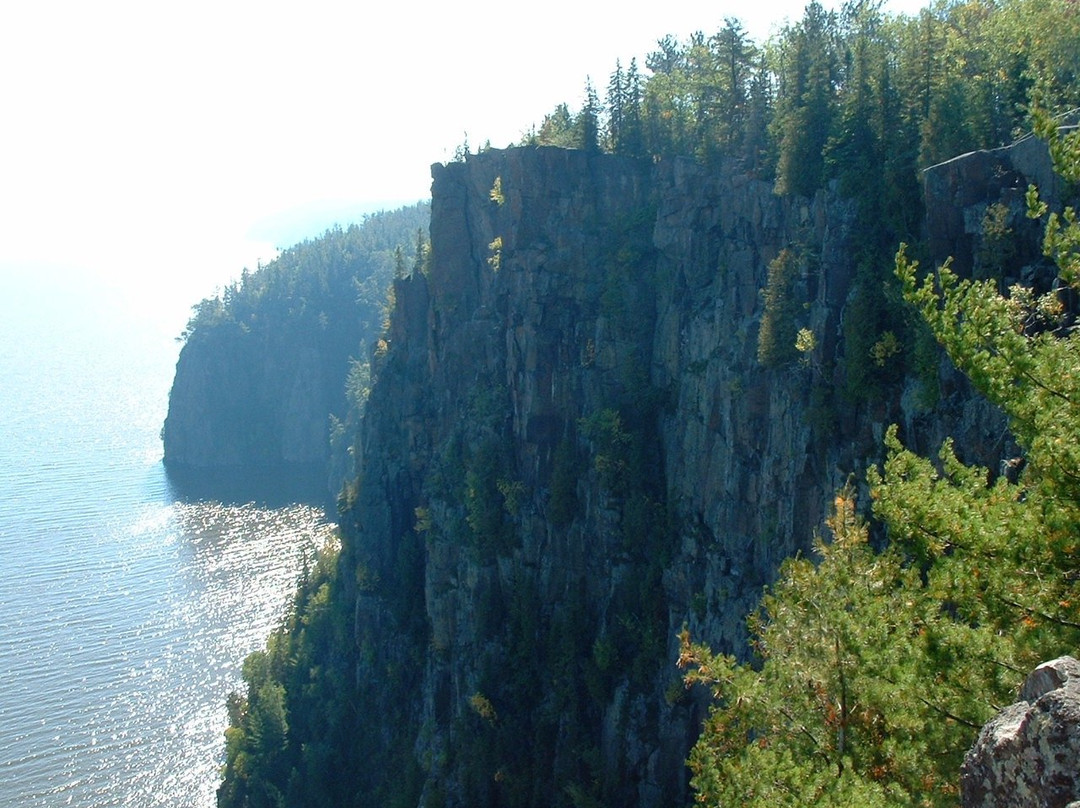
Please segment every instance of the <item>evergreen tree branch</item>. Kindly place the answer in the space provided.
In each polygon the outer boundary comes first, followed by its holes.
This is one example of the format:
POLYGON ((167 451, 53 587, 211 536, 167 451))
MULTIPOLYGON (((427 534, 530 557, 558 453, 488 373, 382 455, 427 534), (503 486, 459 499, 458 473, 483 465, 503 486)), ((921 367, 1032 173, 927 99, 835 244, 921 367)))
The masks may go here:
POLYGON ((1000 595, 995 595, 996 598, 1007 605, 1020 610, 1031 616, 1040 618, 1056 625, 1076 629, 1080 629, 1080 623, 1075 622, 1060 618, 1030 606, 1028 606, 1000 595))

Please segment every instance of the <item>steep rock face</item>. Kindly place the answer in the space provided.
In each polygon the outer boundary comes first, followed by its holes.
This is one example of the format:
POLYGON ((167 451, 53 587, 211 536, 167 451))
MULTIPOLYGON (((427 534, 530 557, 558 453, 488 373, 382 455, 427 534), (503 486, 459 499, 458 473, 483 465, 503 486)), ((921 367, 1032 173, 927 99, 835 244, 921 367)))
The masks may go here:
POLYGON ((745 652, 745 619, 783 558, 809 545, 837 486, 878 455, 885 426, 900 421, 909 446, 932 450, 949 434, 966 457, 992 463, 1009 452, 1001 414, 974 398, 943 362, 941 400, 934 410, 917 407, 910 390, 873 406, 822 402, 821 392, 837 386, 843 317, 854 276, 848 247, 855 216, 850 204, 825 191, 810 199, 776 197, 768 184, 676 159, 655 164, 542 147, 489 152, 433 170, 432 269, 396 283, 396 306, 363 427, 358 483, 345 508, 345 562, 355 570, 360 683, 408 670, 407 688, 372 688, 373 731, 411 737, 426 800, 448 804, 565 804, 682 805, 689 799, 684 763, 706 705, 683 689, 675 665, 676 634, 683 625, 719 650, 745 652), (798 319, 818 340, 812 360, 765 368, 757 359, 757 341, 770 265, 786 250, 796 269, 789 285, 798 319))
POLYGON ((814 270, 805 269, 796 289, 798 303, 808 309, 804 321, 820 338, 823 355, 835 354, 841 314, 854 271, 845 249, 854 217, 850 205, 824 192, 812 200, 776 197, 768 185, 725 173, 710 175, 688 162, 664 167, 656 236, 659 274, 667 280, 660 298, 653 367, 656 384, 671 388, 675 407, 662 421, 668 495, 677 506, 683 536, 667 577, 669 599, 682 605, 682 615, 673 609, 671 630, 689 617, 693 631, 726 648, 741 648, 746 617, 781 560, 806 545, 813 529, 821 524, 829 495, 873 448, 873 434, 857 427, 839 447, 822 439, 836 423, 813 424, 811 390, 826 382, 817 370, 795 364, 772 370, 762 368, 755 356, 767 267, 785 249, 814 255, 814 270), (697 610, 688 609, 696 597, 697 610))
POLYGON ((966 756, 961 779, 962 805, 966 808, 1018 808, 1035 805, 1056 808, 1080 804, 1080 662, 1071 657, 1062 657, 1039 666, 1026 678, 1017 702, 1009 706, 983 728, 975 745, 966 756))
POLYGON ((343 409, 343 379, 346 367, 341 348, 321 343, 312 335, 302 343, 253 339, 233 323, 221 325, 217 332, 189 340, 181 352, 163 432, 166 463, 173 468, 202 469, 262 465, 301 464, 325 466, 328 456, 328 418, 330 411, 343 409))
POLYGON ((1041 262, 1041 223, 1026 218, 1026 194, 1029 184, 1036 184, 1043 199, 1060 200, 1064 187, 1061 179, 1054 171, 1044 142, 1032 135, 1002 148, 968 153, 927 169, 924 173, 924 186, 927 205, 927 240, 931 255, 939 261, 952 256, 954 269, 963 276, 975 275, 985 277, 1009 274, 1021 268, 1035 266, 1041 262), (993 208, 998 208, 1001 219, 995 224, 993 208))

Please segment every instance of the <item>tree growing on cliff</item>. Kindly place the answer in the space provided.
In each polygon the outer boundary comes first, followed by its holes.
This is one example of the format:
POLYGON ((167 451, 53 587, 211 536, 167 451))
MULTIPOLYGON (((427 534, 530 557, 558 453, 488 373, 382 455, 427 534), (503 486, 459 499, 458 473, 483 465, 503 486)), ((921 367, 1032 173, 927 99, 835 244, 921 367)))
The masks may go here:
POLYGON ((643 149, 641 107, 641 78, 637 65, 636 59, 632 59, 626 72, 617 60, 615 70, 610 78, 607 93, 607 118, 606 135, 607 149, 614 153, 635 156, 640 156, 643 149))
POLYGON ((525 145, 537 145, 556 146, 568 148, 575 146, 575 116, 571 113, 566 103, 559 103, 552 112, 545 115, 538 130, 533 131, 522 140, 525 145))
MULTIPOLYGON (((1080 451, 1080 337, 1064 311, 1059 290, 1040 295, 1019 286, 1002 295, 994 282, 960 280, 945 266, 920 281, 902 248, 896 262, 906 300, 915 305, 951 358, 983 394, 1005 411, 1024 454, 995 480, 986 469, 964 465, 947 442, 934 462, 904 448, 895 427, 889 430, 885 466, 868 474, 874 514, 884 525, 891 543, 881 553, 871 550, 847 489, 841 492, 829 524, 834 540, 816 543, 819 562, 788 561, 751 626, 763 662, 759 670, 711 653, 683 635, 681 663, 691 669, 686 681, 708 683, 719 700, 691 757, 695 788, 707 804, 772 805, 950 805, 956 802, 959 765, 980 726, 1013 695, 1024 670, 1074 648, 1080 639, 1080 451)), ((1071 208, 1048 220, 1045 250, 1057 265, 1062 285, 1080 292, 1080 222, 1071 208)), ((1057 167, 1070 182, 1080 179, 1080 134, 1063 138, 1046 116, 1036 116, 1039 133, 1049 140, 1057 167)), ((1048 213, 1034 189, 1028 194, 1032 216, 1048 213)))
POLYGON ((795 360, 799 355, 796 344, 799 327, 799 317, 803 307, 797 297, 797 284, 799 279, 800 265, 799 257, 792 249, 783 249, 769 265, 766 286, 761 292, 764 307, 758 333, 757 358, 761 364, 768 367, 776 367, 795 360))

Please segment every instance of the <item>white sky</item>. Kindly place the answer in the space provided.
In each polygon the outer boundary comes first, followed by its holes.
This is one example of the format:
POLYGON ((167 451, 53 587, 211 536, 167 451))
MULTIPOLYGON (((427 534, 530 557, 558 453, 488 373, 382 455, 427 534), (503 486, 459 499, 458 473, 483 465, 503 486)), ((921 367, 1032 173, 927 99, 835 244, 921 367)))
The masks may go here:
MULTIPOLYGON (((447 161, 460 143, 508 145, 561 101, 578 107, 587 75, 601 94, 617 59, 643 58, 666 33, 684 40, 693 30, 716 32, 725 16, 737 16, 759 41, 769 33, 771 21, 801 18, 804 0, 764 0, 754 3, 665 0, 634 12, 624 0, 554 0, 529 5, 481 0, 463 3, 398 0, 375 7, 369 2, 246 0, 58 0, 6 2, 0 14, 0 279, 51 265, 73 267, 154 293, 192 295, 185 306, 302 237, 317 235, 343 212, 394 206, 428 197, 431 163, 447 161)), ((888 9, 911 13, 926 4, 915 0, 890 0, 888 9)))

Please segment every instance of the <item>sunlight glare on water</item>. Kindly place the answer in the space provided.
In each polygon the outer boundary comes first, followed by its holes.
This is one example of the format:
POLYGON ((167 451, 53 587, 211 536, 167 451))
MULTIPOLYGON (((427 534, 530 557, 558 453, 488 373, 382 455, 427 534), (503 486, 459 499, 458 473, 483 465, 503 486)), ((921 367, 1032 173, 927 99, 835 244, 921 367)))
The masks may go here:
POLYGON ((157 324, 77 276, 7 275, 0 305, 0 806, 107 808, 211 808, 224 755, 225 698, 241 685, 240 672, 245 655, 261 647, 284 613, 303 564, 333 534, 320 509, 304 505, 269 507, 181 499, 163 472, 159 435, 178 346, 157 324))
POLYGON ((132 525, 102 542, 84 547, 82 558, 64 566, 23 570, 25 599, 0 597, 6 617, 0 625, 0 803, 25 806, 212 806, 223 749, 226 694, 240 687, 239 668, 247 653, 260 648, 283 615, 305 556, 309 559, 333 532, 318 509, 299 505, 279 509, 178 502, 170 505, 147 506, 132 525))

